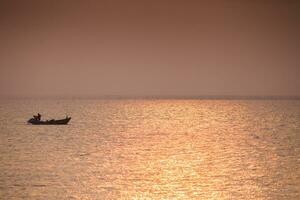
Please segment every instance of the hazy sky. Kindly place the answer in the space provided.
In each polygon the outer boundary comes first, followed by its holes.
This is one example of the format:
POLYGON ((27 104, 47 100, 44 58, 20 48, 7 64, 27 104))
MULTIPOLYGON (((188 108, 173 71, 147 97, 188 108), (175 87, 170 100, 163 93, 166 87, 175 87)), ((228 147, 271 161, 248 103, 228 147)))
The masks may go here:
POLYGON ((300 95, 300 1, 294 0, 180 0, 132 0, 64 1, 0 0, 0 95, 12 94, 17 95, 65 94, 94 95, 300 95))

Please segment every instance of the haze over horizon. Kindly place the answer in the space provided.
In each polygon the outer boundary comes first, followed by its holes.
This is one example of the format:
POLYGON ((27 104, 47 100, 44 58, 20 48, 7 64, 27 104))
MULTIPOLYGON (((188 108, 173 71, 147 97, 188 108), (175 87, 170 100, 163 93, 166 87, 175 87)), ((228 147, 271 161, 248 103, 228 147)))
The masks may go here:
POLYGON ((260 96, 281 95, 300 96, 300 52, 300 2, 295 0, 282 1, 278 0, 254 1, 221 0, 203 1, 158 0, 146 1, 129 0, 73 1, 38 1, 34 0, 22 1, 14 0, 10 1, 2 0, 0 4, 0 95, 23 95, 27 96, 50 95, 138 95, 188 95, 193 96, 216 95, 256 95, 260 96))

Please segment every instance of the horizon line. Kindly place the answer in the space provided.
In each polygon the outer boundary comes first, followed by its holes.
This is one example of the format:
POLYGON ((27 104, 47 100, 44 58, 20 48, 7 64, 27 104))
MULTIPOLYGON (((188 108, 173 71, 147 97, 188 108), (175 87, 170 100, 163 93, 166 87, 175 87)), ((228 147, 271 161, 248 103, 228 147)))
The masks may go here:
POLYGON ((80 100, 97 99, 101 100, 102 99, 120 100, 124 99, 197 99, 202 100, 200 99, 207 100, 249 100, 300 100, 300 95, 35 95, 31 96, 27 95, 0 95, 0 100, 6 100, 30 99, 34 100, 35 99, 72 99, 76 100, 76 99, 80 100))

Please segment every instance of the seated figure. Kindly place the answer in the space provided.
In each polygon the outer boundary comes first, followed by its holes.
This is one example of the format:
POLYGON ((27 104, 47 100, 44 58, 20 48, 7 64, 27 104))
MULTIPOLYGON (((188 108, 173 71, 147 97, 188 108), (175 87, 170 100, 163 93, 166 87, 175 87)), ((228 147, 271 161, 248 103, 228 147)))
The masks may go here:
POLYGON ((41 119, 41 114, 39 112, 38 114, 33 116, 35 120, 40 121, 41 119))

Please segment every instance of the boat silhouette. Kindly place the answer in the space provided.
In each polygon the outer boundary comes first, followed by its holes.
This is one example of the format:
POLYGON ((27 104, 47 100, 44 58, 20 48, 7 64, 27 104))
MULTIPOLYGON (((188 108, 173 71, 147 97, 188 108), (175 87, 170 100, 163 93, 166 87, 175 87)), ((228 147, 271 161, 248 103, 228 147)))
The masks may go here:
POLYGON ((36 118, 32 118, 27 121, 29 123, 35 125, 67 125, 68 123, 71 119, 71 117, 66 116, 66 118, 64 119, 54 120, 56 119, 46 120, 47 121, 40 120, 36 118))

